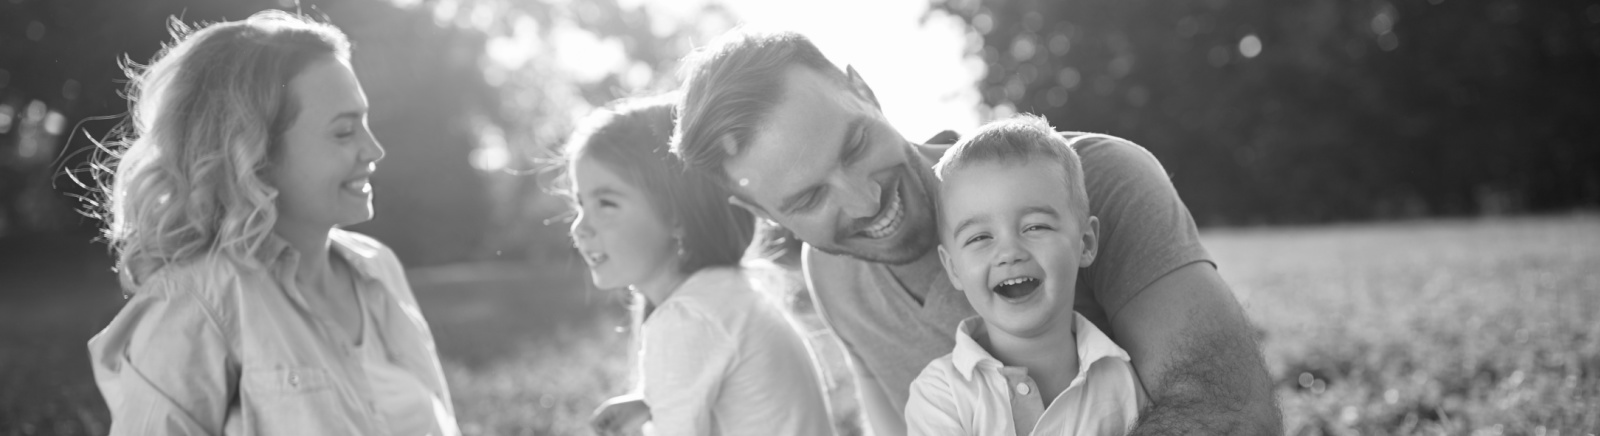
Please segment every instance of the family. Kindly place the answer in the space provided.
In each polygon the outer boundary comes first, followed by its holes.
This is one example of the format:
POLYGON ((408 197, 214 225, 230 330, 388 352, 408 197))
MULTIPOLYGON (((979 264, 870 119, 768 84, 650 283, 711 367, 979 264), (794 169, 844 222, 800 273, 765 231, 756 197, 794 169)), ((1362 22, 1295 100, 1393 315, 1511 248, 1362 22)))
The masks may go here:
MULTIPOLYGON (((833 435, 829 406, 808 346, 781 308, 763 298, 742 261, 758 218, 781 225, 803 241, 802 272, 818 313, 847 349, 869 435, 1276 434, 1284 430, 1250 322, 1198 238, 1197 228, 1160 163, 1143 148, 1113 136, 1057 131, 1044 119, 1024 114, 924 144, 908 141, 888 123, 871 88, 853 68, 840 69, 800 33, 735 29, 685 57, 684 82, 676 93, 616 101, 585 118, 562 149, 564 190, 579 211, 570 233, 598 288, 630 288, 640 300, 639 384, 598 407, 591 422, 597 434, 833 435)), ((460 435, 433 339, 394 252, 371 238, 339 228, 373 218, 371 176, 385 153, 367 126, 368 102, 350 63, 350 44, 339 28, 270 10, 243 20, 175 30, 175 41, 146 66, 130 69, 131 131, 111 146, 115 176, 103 185, 107 230, 128 302, 89 344, 96 381, 112 413, 112 434, 460 435)))

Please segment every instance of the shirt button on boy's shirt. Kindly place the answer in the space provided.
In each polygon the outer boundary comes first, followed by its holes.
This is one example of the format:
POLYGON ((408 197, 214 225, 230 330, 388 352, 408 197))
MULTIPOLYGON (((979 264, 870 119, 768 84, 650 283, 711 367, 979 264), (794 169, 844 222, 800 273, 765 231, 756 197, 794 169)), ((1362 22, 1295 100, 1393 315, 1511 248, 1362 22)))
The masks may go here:
POLYGON ((1031 390, 1029 386, 1025 383, 1018 383, 1016 386, 1016 391, 1021 395, 1026 396, 1030 394, 1031 390))

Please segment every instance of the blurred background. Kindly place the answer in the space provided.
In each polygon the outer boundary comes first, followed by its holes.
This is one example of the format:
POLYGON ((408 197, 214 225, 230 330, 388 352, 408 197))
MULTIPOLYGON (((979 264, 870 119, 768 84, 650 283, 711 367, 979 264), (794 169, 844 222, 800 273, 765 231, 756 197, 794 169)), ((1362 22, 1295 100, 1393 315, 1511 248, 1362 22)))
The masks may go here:
MULTIPOLYGON (((465 434, 587 434, 586 419, 596 403, 629 387, 626 316, 618 292, 591 289, 565 234, 565 202, 548 194, 534 168, 569 133, 575 119, 614 98, 673 90, 680 56, 739 23, 801 30, 838 63, 854 65, 873 86, 890 120, 912 141, 1020 112, 1042 114, 1060 129, 1113 133, 1145 146, 1161 160, 1200 225, 1207 246, 1259 330, 1290 434, 1595 434, 1600 428, 1600 140, 1600 0, 1067 0, 922 0, 773 2, 756 0, 0 0, 0 434, 103 434, 109 418, 89 371, 85 343, 122 304, 98 222, 78 213, 85 190, 73 181, 126 111, 119 58, 145 64, 168 40, 167 18, 193 22, 241 19, 264 9, 300 10, 339 25, 355 43, 353 62, 372 104, 371 127, 389 152, 374 178, 376 220, 356 226, 399 252, 436 334, 465 434)), ((841 433, 859 432, 839 347, 792 284, 774 292, 801 317, 824 360, 841 433)))

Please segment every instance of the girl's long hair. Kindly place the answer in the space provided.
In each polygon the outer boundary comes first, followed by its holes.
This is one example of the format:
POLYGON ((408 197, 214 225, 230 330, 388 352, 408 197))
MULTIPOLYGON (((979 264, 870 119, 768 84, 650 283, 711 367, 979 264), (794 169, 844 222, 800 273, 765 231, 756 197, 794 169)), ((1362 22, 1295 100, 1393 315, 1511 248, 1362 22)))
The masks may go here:
MULTIPOLYGON (((629 98, 616 101, 586 117, 569 139, 561 154, 561 167, 568 168, 581 157, 591 157, 647 194, 652 205, 662 214, 661 219, 683 231, 681 241, 683 254, 679 259, 679 271, 692 273, 708 266, 737 266, 752 240, 755 223, 752 213, 729 203, 730 193, 712 175, 688 168, 670 152, 670 143, 674 127, 676 94, 629 98)), ((570 180, 561 180, 570 187, 570 180)))
POLYGON ((279 11, 265 11, 242 20, 192 28, 175 19, 169 23, 175 42, 167 46, 145 67, 124 59, 123 66, 130 80, 126 93, 130 106, 128 121, 117 136, 102 145, 93 176, 98 184, 99 201, 90 204, 91 212, 105 221, 104 235, 117 255, 117 268, 125 290, 131 292, 151 273, 168 264, 209 256, 221 256, 249 263, 275 226, 277 190, 263 179, 264 170, 271 165, 282 137, 300 110, 287 85, 311 63, 329 58, 349 62, 349 41, 336 27, 279 11))

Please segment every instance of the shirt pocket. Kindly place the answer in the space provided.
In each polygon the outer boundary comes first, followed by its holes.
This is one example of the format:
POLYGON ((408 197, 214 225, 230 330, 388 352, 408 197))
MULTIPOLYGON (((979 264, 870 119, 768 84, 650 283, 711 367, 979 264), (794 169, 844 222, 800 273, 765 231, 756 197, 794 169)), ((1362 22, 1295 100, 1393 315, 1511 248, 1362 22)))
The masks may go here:
POLYGON ((241 405, 245 412, 245 425, 260 434, 289 434, 302 435, 347 434, 358 430, 353 426, 355 417, 349 416, 339 400, 337 381, 327 370, 314 367, 279 365, 271 367, 245 369, 242 376, 241 405))

